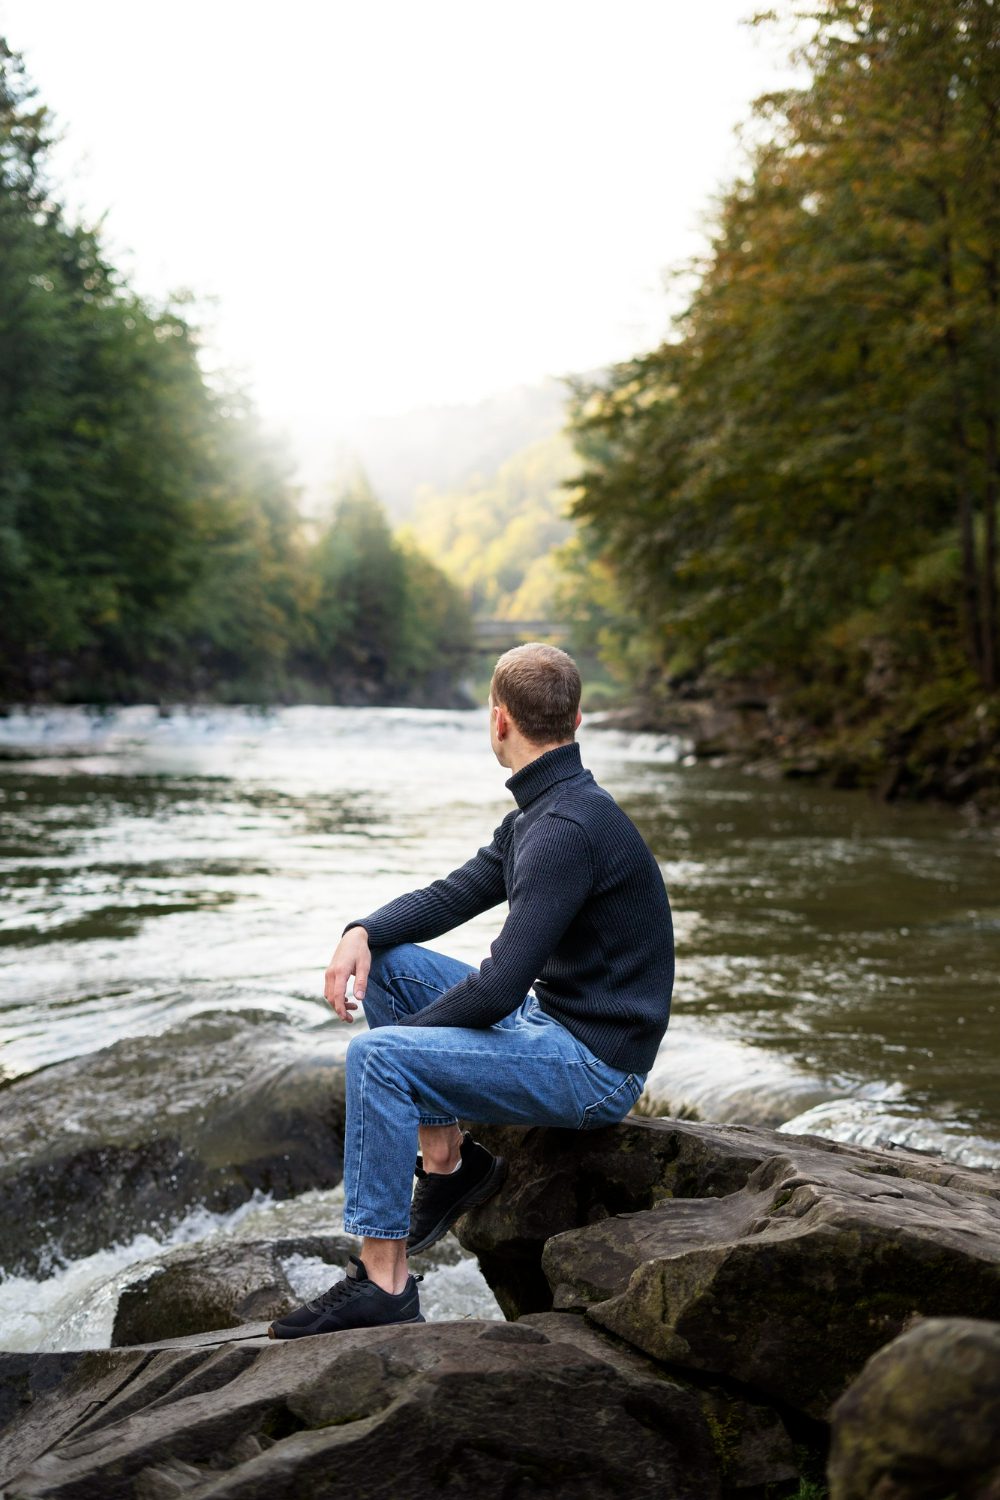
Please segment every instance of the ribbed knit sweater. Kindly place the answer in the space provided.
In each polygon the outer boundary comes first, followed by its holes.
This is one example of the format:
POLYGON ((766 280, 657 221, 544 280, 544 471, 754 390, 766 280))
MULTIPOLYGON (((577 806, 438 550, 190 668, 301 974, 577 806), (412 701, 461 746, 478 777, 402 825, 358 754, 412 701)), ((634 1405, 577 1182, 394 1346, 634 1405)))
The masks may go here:
POLYGON ((364 926, 373 949, 428 940, 507 899, 509 913, 483 965, 419 1012, 402 1020, 402 1025, 486 1027, 511 1013, 533 987, 541 1009, 564 1025, 598 1058, 614 1067, 638 1073, 648 1072, 668 1023, 674 972, 672 920, 665 887, 656 861, 633 823, 582 764, 577 743, 566 743, 544 753, 505 782, 518 803, 495 830, 491 843, 446 877, 396 899, 345 927, 364 926))

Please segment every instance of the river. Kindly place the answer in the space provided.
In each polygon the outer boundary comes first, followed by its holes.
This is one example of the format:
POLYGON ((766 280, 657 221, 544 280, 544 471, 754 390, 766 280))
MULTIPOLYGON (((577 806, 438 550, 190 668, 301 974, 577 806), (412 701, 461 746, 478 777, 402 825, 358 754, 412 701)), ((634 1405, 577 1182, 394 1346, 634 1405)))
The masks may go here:
MULTIPOLYGON (((97 714, 73 708, 9 714, 0 723, 0 1083, 131 1035, 158 1032, 204 1010, 265 1008, 307 1027, 326 1017, 321 976, 345 921, 454 867, 484 842, 512 803, 488 744, 486 713, 301 707, 277 710, 132 708, 97 714)), ((865 796, 695 764, 680 741, 608 731, 585 723, 579 738, 585 762, 634 819, 659 859, 674 909, 678 962, 673 1017, 647 1088, 650 1106, 718 1120, 751 1121, 868 1144, 900 1144, 972 1165, 1000 1166, 1000 841, 945 808, 879 804, 865 796)), ((7 1347, 62 1347, 107 1340, 117 1290, 126 1275, 165 1248, 145 1240, 56 1268, 43 1284, 0 1276, 0 1341, 7 1347)), ((197 1214, 171 1237, 170 1244, 209 1236, 337 1230, 335 1193, 288 1204, 254 1203, 224 1221, 197 1214)), ((442 1271, 438 1315, 497 1315, 489 1293, 467 1261, 442 1271)), ((434 944, 478 963, 503 917, 493 911, 434 944)), ((304 1295, 320 1269, 304 1267, 304 1295)))

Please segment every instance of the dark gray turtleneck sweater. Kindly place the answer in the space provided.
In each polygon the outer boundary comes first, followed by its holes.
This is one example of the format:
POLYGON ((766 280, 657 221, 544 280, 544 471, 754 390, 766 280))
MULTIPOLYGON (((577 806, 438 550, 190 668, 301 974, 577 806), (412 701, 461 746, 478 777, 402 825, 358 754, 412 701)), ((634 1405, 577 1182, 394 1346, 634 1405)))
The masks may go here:
POLYGON ((674 971, 673 932, 669 905, 659 867, 635 826, 581 764, 579 745, 569 742, 544 753, 506 781, 518 804, 497 827, 491 843, 447 877, 399 898, 346 927, 364 926, 373 949, 434 938, 506 899, 510 912, 481 967, 401 1025, 485 1027, 511 1013, 533 987, 541 1008, 571 1031, 594 1055, 614 1067, 638 1073, 648 1072, 668 1023, 674 971))

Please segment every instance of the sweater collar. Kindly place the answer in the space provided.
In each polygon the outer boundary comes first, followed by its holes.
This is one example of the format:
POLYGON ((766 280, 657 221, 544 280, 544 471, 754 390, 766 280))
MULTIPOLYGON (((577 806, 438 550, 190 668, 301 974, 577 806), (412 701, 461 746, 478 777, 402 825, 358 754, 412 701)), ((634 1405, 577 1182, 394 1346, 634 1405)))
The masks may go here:
POLYGON ((573 741, 547 751, 523 767, 506 781, 505 785, 513 794, 520 808, 524 808, 556 783, 579 774, 583 771, 579 745, 573 741))

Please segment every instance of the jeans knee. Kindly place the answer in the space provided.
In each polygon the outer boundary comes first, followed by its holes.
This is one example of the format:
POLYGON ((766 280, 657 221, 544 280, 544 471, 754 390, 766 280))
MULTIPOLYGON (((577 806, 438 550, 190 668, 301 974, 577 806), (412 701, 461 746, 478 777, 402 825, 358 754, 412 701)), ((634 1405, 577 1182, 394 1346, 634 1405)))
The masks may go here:
POLYGON ((401 965, 400 961, 416 950, 418 945, 410 944, 401 944, 391 947, 371 949, 371 964, 368 976, 377 983, 406 967, 405 962, 401 965))
POLYGON ((375 1033, 371 1032, 363 1032, 351 1038, 348 1045, 346 1055, 346 1065, 347 1075, 349 1079, 358 1077, 364 1068, 371 1040, 375 1033))
POLYGON ((393 1038, 388 1034, 398 1029, 393 1027, 384 1026, 377 1029, 365 1031, 352 1038, 347 1048, 346 1061, 348 1077, 357 1079, 362 1073, 373 1067, 380 1071, 381 1064, 388 1059, 388 1049, 393 1038))

